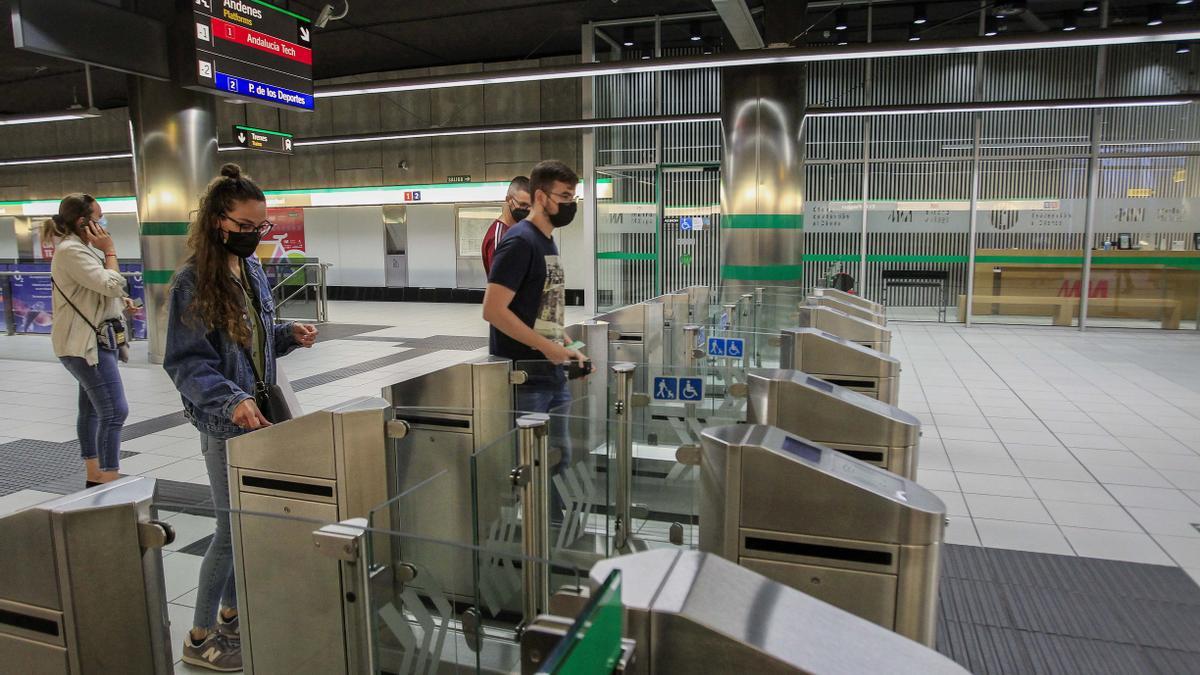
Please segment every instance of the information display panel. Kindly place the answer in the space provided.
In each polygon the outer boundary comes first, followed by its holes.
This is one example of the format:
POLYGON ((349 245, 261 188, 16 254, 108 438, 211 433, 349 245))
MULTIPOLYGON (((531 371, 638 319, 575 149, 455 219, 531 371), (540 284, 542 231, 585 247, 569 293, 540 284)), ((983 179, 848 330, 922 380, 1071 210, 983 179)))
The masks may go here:
POLYGON ((182 79, 185 86, 289 109, 313 110, 311 23, 309 19, 261 0, 191 0, 188 8, 191 18, 188 24, 196 48, 182 79))

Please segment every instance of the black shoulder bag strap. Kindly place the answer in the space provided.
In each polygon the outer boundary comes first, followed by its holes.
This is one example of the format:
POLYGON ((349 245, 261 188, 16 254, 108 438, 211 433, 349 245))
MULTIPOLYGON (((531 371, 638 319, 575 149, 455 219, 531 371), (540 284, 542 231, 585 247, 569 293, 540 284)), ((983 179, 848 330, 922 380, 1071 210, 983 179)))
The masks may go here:
POLYGON ((244 293, 250 297, 256 316, 255 320, 261 324, 262 349, 264 361, 263 372, 259 372, 251 353, 246 354, 255 373, 256 379, 255 390, 253 394, 255 401, 261 412, 273 425, 292 419, 291 411, 280 387, 276 384, 269 384, 265 382, 266 359, 267 357, 265 345, 267 338, 267 331, 274 329, 262 320, 262 303, 257 293, 258 289, 254 282, 247 263, 243 263, 243 272, 247 286, 243 288, 244 293))

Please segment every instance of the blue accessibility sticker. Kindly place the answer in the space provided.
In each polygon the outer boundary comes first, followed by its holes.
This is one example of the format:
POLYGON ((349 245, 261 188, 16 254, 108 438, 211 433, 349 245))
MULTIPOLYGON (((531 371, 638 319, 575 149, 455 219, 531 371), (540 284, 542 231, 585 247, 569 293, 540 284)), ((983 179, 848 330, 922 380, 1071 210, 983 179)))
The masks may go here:
POLYGON ((694 402, 703 400, 704 391, 702 378, 679 378, 679 399, 683 401, 694 402))
POLYGON ((708 339, 708 354, 711 356, 726 356, 726 339, 712 337, 708 339))
POLYGON ((670 377, 655 377, 653 385, 653 398, 656 400, 662 400, 671 401, 678 400, 678 391, 679 385, 678 378, 670 377))
POLYGON ((740 357, 744 355, 744 339, 735 339, 731 338, 726 340, 726 354, 730 357, 740 357))

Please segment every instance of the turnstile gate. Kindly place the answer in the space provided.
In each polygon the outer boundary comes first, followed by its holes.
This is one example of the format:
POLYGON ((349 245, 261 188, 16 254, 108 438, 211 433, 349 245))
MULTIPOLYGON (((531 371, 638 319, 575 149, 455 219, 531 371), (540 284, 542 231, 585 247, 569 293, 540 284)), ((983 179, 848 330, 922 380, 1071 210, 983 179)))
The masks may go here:
POLYGON ((589 576, 592 589, 599 588, 613 570, 620 570, 621 600, 627 620, 624 634, 635 642, 631 673, 654 675, 673 673, 886 673, 893 675, 965 674, 966 670, 943 655, 853 615, 715 555, 694 551, 656 550, 615 558, 595 564, 589 576))
POLYGON ((809 296, 818 297, 827 297, 835 299, 843 303, 853 305, 875 314, 881 315, 885 314, 885 306, 879 303, 876 303, 861 296, 845 292, 837 289, 829 288, 814 288, 809 296))
MULTIPOLYGON (((392 421, 392 407, 381 398, 361 397, 326 410, 314 412, 231 440, 228 445, 230 499, 243 660, 247 673, 351 673, 351 651, 344 630, 348 615, 361 610, 343 595, 352 582, 343 579, 337 561, 313 549, 314 523, 333 523, 370 514, 370 509, 388 500, 389 476, 393 474, 387 443, 388 436, 404 436, 405 424, 392 421)), ((387 529, 386 514, 375 514, 377 528, 387 529)), ((389 541, 381 536, 377 540, 383 549, 389 541)))
POLYGON ((895 357, 827 332, 812 328, 790 328, 781 330, 780 368, 805 372, 831 383, 866 395, 891 405, 897 405, 899 389, 900 362, 895 357))
POLYGON ((809 296, 804 300, 804 305, 826 307, 837 310, 852 316, 883 326, 887 325, 886 317, 882 312, 877 313, 857 305, 848 304, 830 296, 809 296))
POLYGON ((459 599, 474 596, 475 579, 470 560, 440 542, 451 541, 466 545, 476 543, 476 514, 484 525, 500 517, 496 510, 513 488, 508 476, 514 464, 516 448, 509 452, 480 452, 514 427, 513 364, 509 360, 491 356, 453 365, 386 387, 383 395, 395 409, 395 417, 410 424, 411 433, 395 442, 396 465, 390 495, 401 494, 429 477, 444 472, 437 492, 402 505, 403 513, 397 513, 405 532, 413 535, 402 553, 404 560, 438 570, 443 588, 459 599), (420 535, 441 541, 431 545, 419 540, 420 535), (475 456, 477 482, 473 487, 472 456, 475 456), (480 509, 477 515, 472 509, 473 499, 480 509))
POLYGON ((700 547, 924 644, 934 643, 941 547, 945 522, 945 506, 937 496, 911 481, 776 428, 759 424, 710 428, 703 432, 700 489, 700 547))
POLYGON ((815 328, 838 336, 884 353, 890 353, 891 331, 882 326, 828 307, 802 305, 799 310, 798 327, 815 328))
POLYGON ((0 518, 0 670, 6 673, 108 675, 112 673, 165 675, 174 672, 161 555, 159 549, 175 539, 170 526, 154 519, 155 479, 129 476, 91 489, 51 500, 0 518))
POLYGON ((909 413, 870 397, 796 370, 755 370, 748 374, 748 423, 774 426, 915 481, 916 477, 920 436, 920 421, 909 413))

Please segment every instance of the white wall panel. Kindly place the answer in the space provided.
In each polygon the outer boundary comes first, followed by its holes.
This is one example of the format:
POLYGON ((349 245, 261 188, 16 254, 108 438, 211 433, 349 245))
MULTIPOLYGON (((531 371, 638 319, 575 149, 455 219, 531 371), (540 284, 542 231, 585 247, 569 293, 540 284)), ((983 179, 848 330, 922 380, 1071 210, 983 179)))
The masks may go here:
POLYGON ((327 283, 332 286, 342 285, 342 276, 341 251, 339 237, 339 208, 305 208, 305 229, 306 251, 308 255, 332 266, 328 271, 327 283))
POLYGON ((454 205, 411 205, 407 207, 408 225, 408 243, 409 287, 423 287, 453 288, 456 284, 456 251, 454 213, 454 205))
POLYGON ((381 206, 364 206, 360 207, 344 207, 337 209, 341 271, 338 286, 382 287, 386 285, 385 274, 385 264, 386 244, 381 206))

